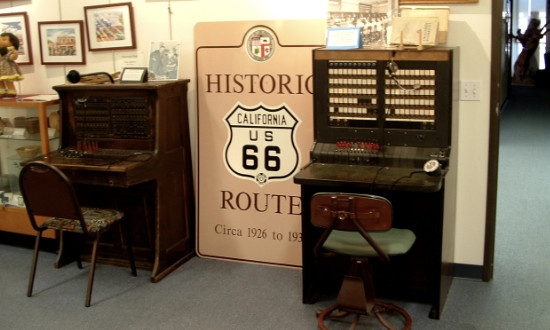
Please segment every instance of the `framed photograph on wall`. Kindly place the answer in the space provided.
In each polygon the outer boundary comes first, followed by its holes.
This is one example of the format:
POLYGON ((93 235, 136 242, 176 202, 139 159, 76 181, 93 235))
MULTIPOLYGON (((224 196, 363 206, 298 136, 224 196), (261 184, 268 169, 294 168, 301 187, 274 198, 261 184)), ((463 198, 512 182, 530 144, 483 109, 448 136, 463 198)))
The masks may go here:
POLYGON ((38 22, 39 30, 40 47, 41 55, 41 63, 46 65, 53 64, 86 64, 83 32, 83 21, 50 21, 48 22, 38 22))
POLYGON ((178 80, 179 65, 179 61, 181 50, 181 41, 170 40, 166 41, 152 41, 150 48, 148 66, 148 76, 150 81, 174 80, 178 80))
POLYGON ((88 6, 84 7, 87 33, 88 47, 90 51, 122 49, 135 49, 136 47, 133 17, 133 10, 130 2, 125 3, 121 3, 105 5, 88 6))
POLYGON ((457 3, 476 3, 480 1, 478 0, 399 0, 400 4, 404 5, 405 4, 413 4, 432 5, 444 4, 457 3))
POLYGON ((28 21, 28 17, 26 12, 18 12, 16 13, 0 14, 0 33, 8 32, 13 34, 18 37, 19 41, 19 50, 18 48, 19 55, 16 61, 19 65, 31 64, 33 63, 28 21))

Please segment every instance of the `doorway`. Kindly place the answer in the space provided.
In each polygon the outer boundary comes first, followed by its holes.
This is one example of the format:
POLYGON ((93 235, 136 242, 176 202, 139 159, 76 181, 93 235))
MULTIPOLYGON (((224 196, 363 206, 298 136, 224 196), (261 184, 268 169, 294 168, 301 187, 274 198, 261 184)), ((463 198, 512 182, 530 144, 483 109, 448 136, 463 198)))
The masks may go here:
MULTIPOLYGON (((492 35, 491 56, 491 81, 490 106, 489 153, 486 211, 485 244, 482 281, 489 281, 493 279, 494 269, 496 222, 499 157, 500 139, 500 113, 510 91, 512 71, 512 67, 517 55, 513 56, 513 49, 511 40, 508 36, 513 31, 517 31, 517 26, 521 25, 518 19, 512 19, 519 16, 520 11, 513 8, 525 8, 524 13, 536 12, 544 18, 542 25, 546 24, 546 16, 549 0, 502 0, 493 2, 491 31, 492 35)), ((544 38, 544 43, 539 45, 539 60, 541 48, 544 54, 548 52, 546 38, 544 38)), ((522 21, 525 26, 522 31, 528 26, 522 21)), ((526 21, 531 17, 527 16, 526 21)))

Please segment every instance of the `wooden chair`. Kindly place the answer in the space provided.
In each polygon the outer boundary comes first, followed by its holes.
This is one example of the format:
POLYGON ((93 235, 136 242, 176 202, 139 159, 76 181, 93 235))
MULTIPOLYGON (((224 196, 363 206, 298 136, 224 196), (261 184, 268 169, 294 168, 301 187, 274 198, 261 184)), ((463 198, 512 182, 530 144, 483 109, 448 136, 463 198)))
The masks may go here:
MULTIPOLYGON (((81 234, 93 238, 93 244, 89 277, 85 304, 88 308, 90 304, 94 277, 98 242, 102 234, 117 224, 120 226, 121 232, 126 238, 127 253, 129 258, 132 275, 137 276, 133 254, 127 226, 123 226, 123 212, 112 209, 106 209, 81 207, 74 189, 68 178, 56 167, 41 161, 28 163, 21 171, 19 179, 21 191, 32 227, 37 231, 31 270, 28 286, 27 297, 32 296, 33 285, 36 270, 40 239, 44 230, 50 229, 81 234), (36 221, 35 216, 53 217, 38 225, 36 221)), ((82 268, 79 251, 76 255, 78 268, 82 268)))
POLYGON ((390 262, 389 256, 400 255, 407 253, 417 238, 414 233, 407 229, 392 228, 392 205, 387 199, 378 196, 358 194, 328 193, 318 193, 312 196, 311 205, 311 221, 313 225, 325 229, 315 247, 314 253, 317 257, 324 258, 332 257, 338 254, 349 256, 351 261, 349 273, 345 276, 337 298, 336 304, 318 313, 318 324, 321 329, 327 329, 324 323, 326 318, 347 316, 350 312, 356 315, 351 327, 353 329, 358 325, 360 315, 370 315, 374 313, 379 321, 387 328, 392 329, 381 313, 398 312, 404 319, 405 324, 403 329, 409 329, 412 323, 410 315, 404 310, 391 304, 375 301, 372 267, 369 262, 369 258, 379 258, 385 262, 390 262))

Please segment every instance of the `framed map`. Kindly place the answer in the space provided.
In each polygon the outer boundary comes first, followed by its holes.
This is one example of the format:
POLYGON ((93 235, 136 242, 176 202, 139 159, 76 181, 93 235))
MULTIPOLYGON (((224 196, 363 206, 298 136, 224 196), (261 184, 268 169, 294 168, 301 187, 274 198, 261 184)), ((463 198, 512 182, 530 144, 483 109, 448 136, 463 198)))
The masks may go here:
POLYGON ((91 51, 121 49, 136 49, 132 6, 130 2, 115 4, 90 6, 84 7, 89 50, 91 51))

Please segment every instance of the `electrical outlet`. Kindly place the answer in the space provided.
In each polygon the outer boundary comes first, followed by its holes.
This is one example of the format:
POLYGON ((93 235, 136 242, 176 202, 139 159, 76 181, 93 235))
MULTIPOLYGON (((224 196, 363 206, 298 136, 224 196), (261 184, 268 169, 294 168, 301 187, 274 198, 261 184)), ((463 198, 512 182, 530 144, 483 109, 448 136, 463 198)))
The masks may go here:
POLYGON ((460 85, 460 100, 471 101, 480 101, 481 97, 481 85, 480 81, 462 81, 460 85))

